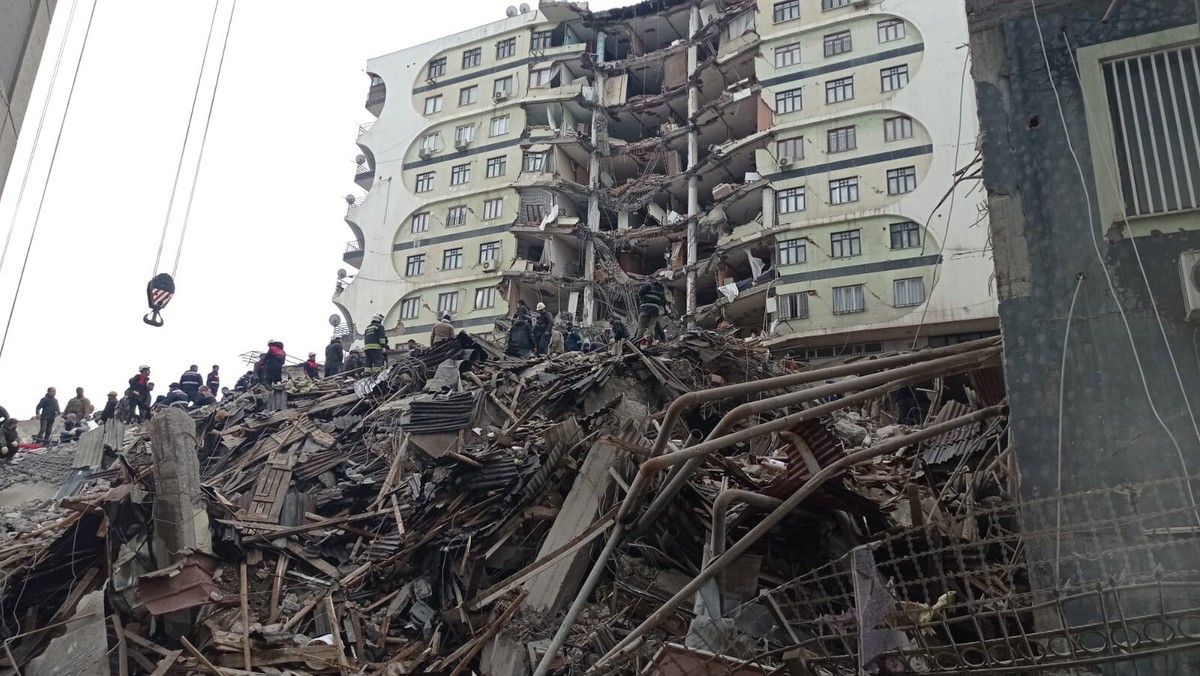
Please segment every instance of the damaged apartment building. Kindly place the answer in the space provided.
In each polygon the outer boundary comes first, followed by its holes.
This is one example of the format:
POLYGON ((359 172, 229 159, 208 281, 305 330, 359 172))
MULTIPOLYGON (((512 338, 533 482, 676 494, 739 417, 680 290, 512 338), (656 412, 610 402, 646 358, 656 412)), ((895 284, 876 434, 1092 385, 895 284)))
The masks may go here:
POLYGON ((368 193, 347 196, 347 221, 355 236, 343 258, 359 270, 333 297, 348 325, 360 329, 377 312, 396 333, 422 341, 439 315, 449 312, 458 328, 485 333, 521 299, 586 325, 637 313, 636 288, 655 277, 669 289, 675 315, 690 325, 735 327, 740 335, 809 359, 958 341, 995 332, 997 321, 985 197, 980 190, 975 101, 968 65, 966 18, 923 0, 654 0, 605 11, 589 11, 585 2, 548 2, 511 8, 501 20, 371 60, 368 108, 379 119, 360 128, 357 182, 368 193))

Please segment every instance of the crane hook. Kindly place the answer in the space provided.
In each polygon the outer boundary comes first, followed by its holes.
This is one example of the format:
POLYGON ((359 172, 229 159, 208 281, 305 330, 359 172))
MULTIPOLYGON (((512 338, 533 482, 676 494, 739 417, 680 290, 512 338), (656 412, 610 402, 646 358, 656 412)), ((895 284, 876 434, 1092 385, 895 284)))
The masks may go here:
POLYGON ((171 274, 161 273, 154 276, 147 285, 147 301, 151 312, 143 317, 143 321, 147 324, 156 327, 164 326, 160 315, 161 310, 165 308, 172 298, 175 291, 175 284, 171 274))

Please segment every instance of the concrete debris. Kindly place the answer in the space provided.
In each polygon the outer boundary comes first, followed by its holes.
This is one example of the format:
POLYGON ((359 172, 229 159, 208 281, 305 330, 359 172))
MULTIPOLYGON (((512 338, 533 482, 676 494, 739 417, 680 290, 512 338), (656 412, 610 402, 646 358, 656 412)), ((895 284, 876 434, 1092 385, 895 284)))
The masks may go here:
MULTIPOLYGON (((935 524, 938 538, 973 538, 963 507, 1010 496, 1009 473, 995 461, 1004 448, 1003 426, 977 424, 951 436, 946 431, 965 417, 989 418, 994 412, 960 401, 942 416, 942 397, 963 392, 963 374, 995 365, 998 340, 807 369, 719 331, 695 331, 659 344, 616 343, 602 350, 528 359, 506 356, 502 346, 466 335, 398 360, 370 379, 335 377, 252 391, 191 414, 172 409, 124 433, 124 442, 78 476, 60 471, 64 495, 7 506, 0 535, 0 627, 9 643, 4 665, 28 673, 70 672, 74 658, 55 654, 67 635, 89 665, 105 653, 114 673, 528 673, 537 668, 576 674, 607 659, 651 620, 654 624, 632 661, 616 662, 613 673, 765 673, 783 664, 781 612, 757 600, 759 588, 843 556, 897 529, 935 524), (922 418, 940 421, 934 442, 957 448, 950 467, 925 466, 920 426, 901 424, 900 402, 922 406, 922 418), (801 504, 755 545, 764 513, 803 494, 801 504), (678 486, 656 472, 686 455, 699 464, 675 464, 678 486), (874 442, 890 449, 849 464, 874 442), (706 572, 727 560, 732 564, 707 581, 706 572), (892 396, 908 387, 928 397, 892 396)), ((39 458, 31 452, 4 469, 9 476, 27 475, 39 458)), ((902 599, 932 616, 937 599, 902 599)), ((898 645, 913 631, 892 622, 898 645)))

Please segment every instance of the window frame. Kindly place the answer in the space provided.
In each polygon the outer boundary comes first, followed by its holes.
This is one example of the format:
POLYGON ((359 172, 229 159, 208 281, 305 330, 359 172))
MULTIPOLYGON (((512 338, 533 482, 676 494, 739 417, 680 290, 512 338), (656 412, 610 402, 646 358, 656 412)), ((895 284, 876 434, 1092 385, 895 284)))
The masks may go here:
POLYGON ((530 51, 543 51, 553 47, 553 28, 539 31, 536 30, 531 32, 530 45, 530 51))
POLYGON ((424 115, 431 115, 439 113, 443 110, 443 94, 437 94, 432 96, 426 97, 424 108, 424 115))
POLYGON ((497 178, 505 175, 507 166, 507 155, 501 155, 493 157, 487 159, 485 167, 485 178, 497 178))
POLYGON ((884 139, 885 143, 891 143, 899 141, 911 139, 914 135, 914 130, 913 119, 909 116, 903 115, 884 119, 884 139), (898 136, 895 132, 897 131, 901 132, 898 136))
POLYGON ((469 162, 465 164, 455 165, 451 167, 451 174, 450 185, 453 186, 463 185, 469 183, 471 178, 471 166, 469 162))
POLYGON ((496 305, 497 290, 495 286, 488 286, 486 287, 478 287, 475 289, 474 310, 494 308, 496 305), (483 303, 481 303, 481 293, 483 297, 483 303))
POLYGON ((489 123, 489 137, 493 137, 502 136, 508 134, 510 130, 511 115, 493 116, 489 123), (500 132, 496 132, 497 123, 503 121, 504 130, 500 132))
POLYGON ((434 189, 436 172, 431 171, 422 173, 416 175, 414 185, 414 193, 423 193, 432 191, 434 189))
POLYGON ((470 85, 459 89, 459 94, 458 107, 464 107, 478 103, 479 86, 477 85, 470 85))
POLYGON ((462 269, 464 260, 464 254, 462 246, 443 249, 443 253, 441 269, 443 271, 462 269))
POLYGON ((482 46, 475 47, 463 50, 461 66, 462 70, 468 70, 472 68, 476 68, 480 66, 482 61, 482 46))
POLYGON ((850 258, 862 255, 862 238, 861 227, 847 230, 830 233, 830 259, 850 258))
POLYGON ((446 227, 457 227, 466 225, 467 221, 467 215, 468 209, 466 205, 452 205, 447 208, 446 223, 446 227))
POLYGON ((501 60, 514 57, 516 53, 516 37, 514 36, 496 41, 496 60, 501 60))
POLYGON ((430 153, 437 152, 441 146, 440 131, 434 131, 422 136, 419 146, 419 151, 425 151, 430 153))
POLYGON ((827 130, 827 154, 835 154, 857 150, 857 142, 856 125, 847 125, 849 126, 835 127, 827 130))
POLYGON ((420 313, 421 305, 421 300, 420 296, 402 299, 400 306, 400 318, 409 320, 418 318, 420 313))
POLYGON ((503 198, 491 198, 484 201, 484 220, 491 220, 501 218, 503 214, 503 198))
POLYGON ((805 211, 806 205, 806 186, 795 186, 790 188, 776 189, 775 199, 776 215, 784 214, 797 213, 805 211), (784 206, 785 202, 790 205, 798 205, 798 207, 793 209, 784 210, 784 206))
POLYGON ((493 80, 493 98, 498 97, 502 91, 506 97, 512 97, 515 89, 515 75, 507 75, 493 80))
POLYGON ((849 28, 823 35, 823 57, 828 58, 853 52, 853 44, 852 33, 849 28))
POLYGON ((803 237, 777 241, 777 251, 778 265, 787 265, 802 264, 807 262, 807 239, 803 237))
POLYGON ((909 166, 886 170, 887 184, 888 195, 898 195, 907 194, 915 191, 917 185, 916 166, 909 166))
POLYGON ((548 66, 541 68, 531 68, 529 71, 529 82, 528 86, 530 89, 537 88, 547 88, 551 87, 554 77, 554 66, 548 66))
POLYGON ((821 11, 827 11, 840 8, 845 7, 850 5, 851 0, 821 0, 821 11))
POLYGON ((412 214, 410 218, 410 234, 418 234, 428 232, 431 218, 431 213, 427 211, 412 214))
POLYGON ((889 248, 893 250, 899 250, 921 247, 922 236, 920 225, 914 221, 902 221, 889 224, 889 248), (900 245, 897 246, 899 240, 900 245))
POLYGON ((809 293, 804 291, 779 294, 776 298, 777 318, 781 321, 787 321, 801 319, 808 319, 810 315, 809 298, 809 293))
POLYGON ((426 253, 419 253, 417 254, 412 254, 406 257, 405 266, 405 277, 417 276, 425 273, 426 253))
POLYGON ((865 312, 865 284, 859 284, 836 286, 832 287, 831 298, 831 303, 833 314, 838 315, 865 312), (851 300, 856 301, 855 306, 848 309, 838 309, 839 301, 839 295, 843 296, 848 293, 851 297, 851 300))
POLYGON ((442 56, 430 60, 427 66, 427 79, 431 80, 445 76, 448 60, 446 56, 442 56))
POLYGON ((777 69, 793 66, 801 63, 801 44, 797 42, 774 48, 774 67, 777 69))
POLYGON ((853 100, 855 96, 854 87, 854 75, 851 75, 843 77, 825 81, 826 104, 829 105, 853 100), (842 98, 837 98, 839 92, 843 94, 849 93, 842 98), (834 94, 833 98, 830 94, 834 94))
POLYGON ((800 4, 799 0, 781 0, 773 3, 773 23, 777 24, 798 19, 800 15, 800 4))
POLYGON ((546 171, 548 156, 548 151, 524 151, 522 154, 522 171, 541 172, 546 171), (531 161, 537 158, 537 161, 531 161))
POLYGON ((458 302, 459 292, 457 291, 438 293, 437 308, 437 313, 439 318, 444 314, 455 314, 458 310, 458 302))
POLYGON ((798 136, 776 141, 776 159, 785 158, 792 160, 804 160, 804 136, 798 136), (797 152, 787 152, 794 149, 797 152))
POLYGON ((779 115, 802 111, 803 109, 803 96, 802 87, 795 88, 781 91, 775 93, 775 103, 776 105, 775 114, 779 115), (785 106, 790 108, 784 111, 785 106))
POLYGON ((830 204, 845 204, 854 203, 859 201, 859 176, 853 176, 829 180, 830 204))
POLYGON ((480 264, 487 262, 499 262, 502 252, 502 243, 499 239, 494 241, 484 242, 479 244, 478 256, 478 260, 480 264), (489 257, 485 257, 486 253, 489 257))
POLYGON ((907 64, 899 64, 881 69, 880 74, 881 92, 888 92, 897 91, 906 87, 910 80, 909 69, 907 64))
POLYGON ((455 144, 459 144, 461 142, 472 143, 475 138, 475 130, 476 126, 473 124, 467 124, 463 125, 460 125, 455 128, 454 136, 455 144))
MULTIPOLYGON (((922 305, 926 299, 926 293, 923 277, 917 276, 918 277, 901 278, 893 280, 893 306, 898 308, 901 307, 914 307, 922 305), (909 285, 914 285, 920 292, 920 300, 901 302, 900 298, 901 294, 900 292, 902 284, 909 285)), ((912 289, 908 289, 906 293, 912 293, 912 289)))
POLYGON ((894 17, 877 21, 877 36, 879 44, 884 44, 900 40, 906 38, 906 22, 903 18, 894 17))

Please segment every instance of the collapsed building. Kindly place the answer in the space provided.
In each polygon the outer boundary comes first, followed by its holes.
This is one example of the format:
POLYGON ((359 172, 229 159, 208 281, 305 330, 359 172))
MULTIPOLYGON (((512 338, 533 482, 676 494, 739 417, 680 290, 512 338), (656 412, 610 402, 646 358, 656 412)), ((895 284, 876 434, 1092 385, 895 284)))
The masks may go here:
POLYGON ((521 298, 583 325, 638 313, 633 294, 651 276, 665 281, 675 315, 701 327, 736 326, 740 334, 811 359, 949 343, 993 334, 997 326, 983 195, 978 194, 977 127, 971 81, 966 75, 966 17, 921 0, 891 0, 881 4, 843 0, 654 0, 594 13, 583 2, 541 2, 537 8, 511 8, 508 18, 371 60, 368 108, 379 119, 360 128, 357 181, 368 193, 348 196, 347 221, 355 235, 344 258, 359 270, 333 297, 348 327, 361 327, 378 312, 395 333, 422 340, 443 312, 468 331, 485 332, 521 298))

